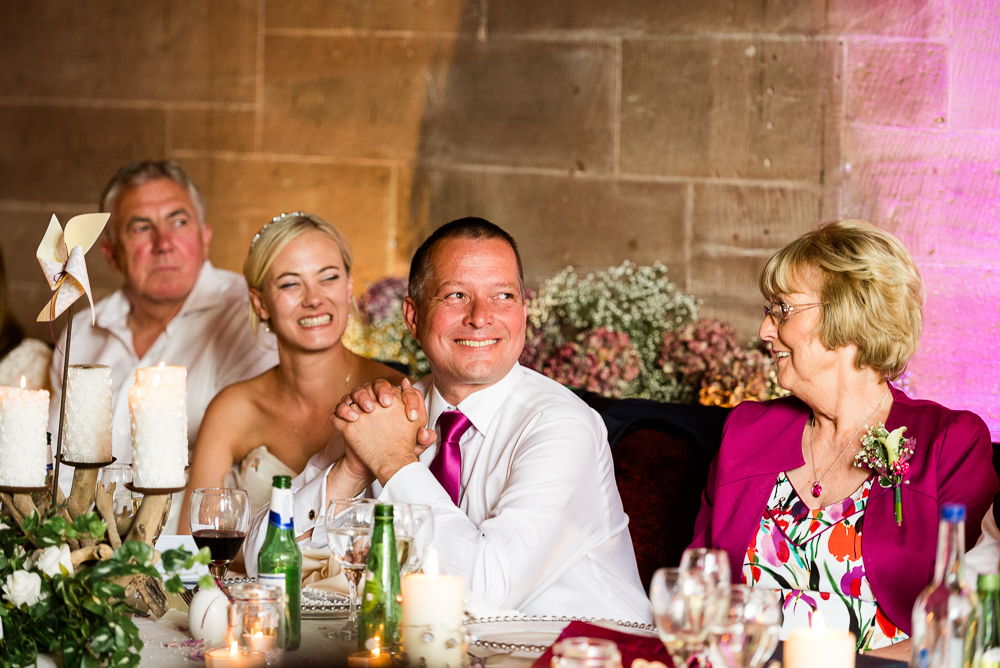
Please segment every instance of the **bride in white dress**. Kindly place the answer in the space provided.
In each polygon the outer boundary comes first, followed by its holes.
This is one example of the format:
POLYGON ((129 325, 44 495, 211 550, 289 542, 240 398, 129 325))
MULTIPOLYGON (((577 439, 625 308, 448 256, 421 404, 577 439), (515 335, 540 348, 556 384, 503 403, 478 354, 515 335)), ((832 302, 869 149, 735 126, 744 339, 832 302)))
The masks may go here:
POLYGON ((261 323, 276 337, 279 364, 260 376, 225 388, 210 404, 201 425, 179 525, 180 532, 188 533, 187 508, 191 490, 199 487, 238 486, 248 490, 254 515, 269 500, 272 475, 298 475, 312 455, 325 448, 336 432, 328 418, 341 398, 355 387, 384 378, 397 385, 405 377, 391 368, 349 352, 341 342, 353 305, 352 257, 346 238, 333 225, 313 214, 283 214, 260 230, 251 245, 243 272, 250 290, 250 325, 256 332, 261 323))

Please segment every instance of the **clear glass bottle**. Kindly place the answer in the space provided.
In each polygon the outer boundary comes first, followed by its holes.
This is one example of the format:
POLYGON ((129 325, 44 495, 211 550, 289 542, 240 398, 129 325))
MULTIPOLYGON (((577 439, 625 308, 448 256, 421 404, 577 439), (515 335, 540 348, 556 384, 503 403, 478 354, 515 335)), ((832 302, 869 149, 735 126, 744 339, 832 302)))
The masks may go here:
POLYGON ((979 597, 983 612, 982 620, 983 634, 981 668, 1000 668, 1000 573, 979 574, 977 586, 979 597))
POLYGON ((280 587, 285 591, 287 628, 284 637, 286 651, 297 649, 301 641, 301 606, 302 554, 295 539, 293 517, 294 502, 290 476, 274 476, 267 534, 258 556, 258 582, 280 587))
POLYGON ((982 609, 975 591, 966 583, 964 575, 964 560, 965 548, 964 529, 966 510, 962 504, 945 504, 940 511, 938 546, 934 580, 917 598, 913 611, 912 655, 911 666, 918 668, 974 668, 977 664, 983 636, 982 609))
POLYGON ((374 510, 371 541, 368 556, 359 617, 358 640, 359 650, 372 650, 376 644, 384 651, 393 651, 399 645, 402 616, 400 579, 393 520, 393 505, 379 503, 374 510))

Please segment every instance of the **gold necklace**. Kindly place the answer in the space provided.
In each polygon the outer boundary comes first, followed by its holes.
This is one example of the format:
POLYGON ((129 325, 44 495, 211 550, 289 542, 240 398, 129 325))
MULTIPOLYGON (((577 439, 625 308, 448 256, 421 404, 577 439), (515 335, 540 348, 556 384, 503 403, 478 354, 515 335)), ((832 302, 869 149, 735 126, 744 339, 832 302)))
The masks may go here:
POLYGON ((890 390, 888 387, 885 393, 879 403, 864 421, 860 427, 856 430, 834 462, 822 477, 818 477, 816 462, 814 451, 814 441, 815 419, 810 423, 810 450, 814 472, 814 483, 811 489, 811 493, 813 497, 818 498, 822 495, 823 489, 820 482, 827 477, 832 470, 842 457, 860 431, 882 406, 885 400, 889 396, 890 390))

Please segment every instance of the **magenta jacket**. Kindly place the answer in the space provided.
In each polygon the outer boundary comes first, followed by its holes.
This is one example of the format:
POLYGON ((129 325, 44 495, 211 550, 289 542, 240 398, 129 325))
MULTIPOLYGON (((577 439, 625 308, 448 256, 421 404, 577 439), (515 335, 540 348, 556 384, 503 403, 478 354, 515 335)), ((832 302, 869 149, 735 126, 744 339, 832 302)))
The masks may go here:
MULTIPOLYGON (((932 580, 936 553, 939 506, 950 501, 967 505, 966 546, 971 549, 980 533, 980 523, 998 489, 998 479, 992 465, 992 448, 989 431, 983 420, 971 412, 950 410, 931 401, 913 400, 893 387, 894 402, 885 427, 890 430, 906 425, 905 436, 916 438, 915 451, 902 493, 903 525, 895 526, 892 491, 875 483, 865 511, 862 546, 865 569, 872 590, 887 619, 910 635, 912 606, 920 591, 932 580)), ((744 402, 732 411, 726 422, 721 448, 711 467, 691 546, 719 548, 728 551, 734 581, 739 583, 746 552, 754 536, 779 472, 792 470, 805 464, 800 440, 811 410, 797 398, 790 397, 763 403, 744 402)))

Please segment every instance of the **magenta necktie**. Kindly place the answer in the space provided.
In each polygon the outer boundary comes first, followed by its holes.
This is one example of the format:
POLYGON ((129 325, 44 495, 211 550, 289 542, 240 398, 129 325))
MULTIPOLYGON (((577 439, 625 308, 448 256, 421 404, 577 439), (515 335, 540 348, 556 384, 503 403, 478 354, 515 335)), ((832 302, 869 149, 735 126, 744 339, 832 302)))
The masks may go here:
POLYGON ((438 434, 441 440, 439 448, 429 467, 431 472, 450 496, 454 503, 458 506, 461 481, 461 469, 462 457, 459 442, 461 438, 472 425, 471 421, 459 410, 445 411, 440 415, 437 424, 438 434))

